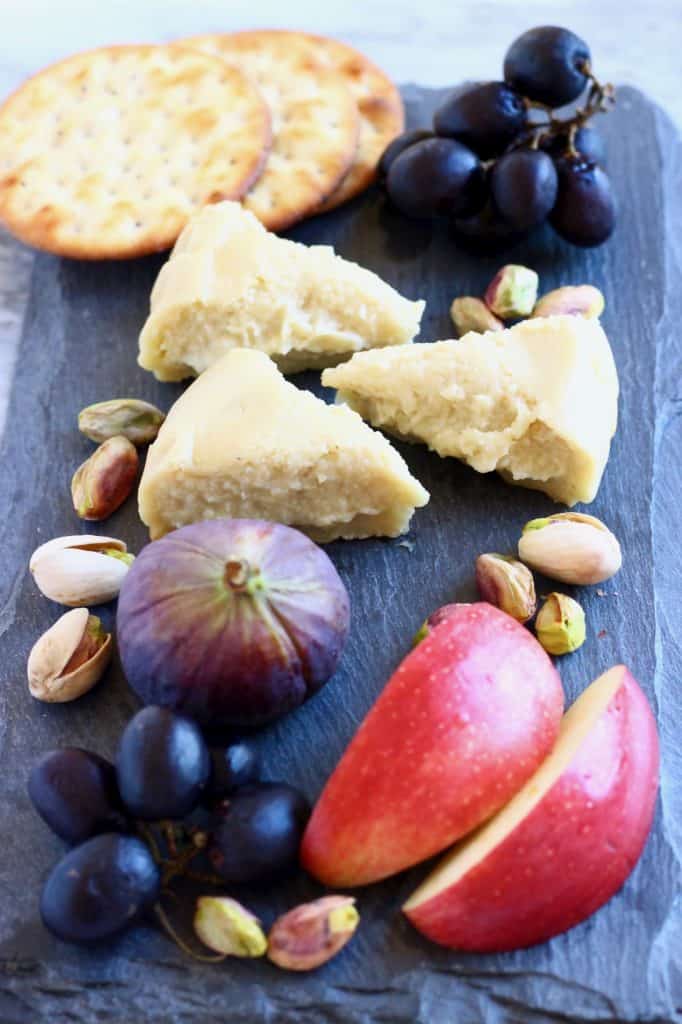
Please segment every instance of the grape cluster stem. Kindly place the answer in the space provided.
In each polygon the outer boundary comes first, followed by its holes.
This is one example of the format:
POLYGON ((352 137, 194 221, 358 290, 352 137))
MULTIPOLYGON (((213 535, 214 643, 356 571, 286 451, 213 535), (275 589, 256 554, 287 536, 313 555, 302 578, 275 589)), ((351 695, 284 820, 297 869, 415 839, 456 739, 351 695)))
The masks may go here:
MULTIPOLYGON (((147 845, 155 862, 161 871, 162 897, 177 899, 177 895, 169 886, 175 880, 181 878, 221 888, 225 886, 224 880, 215 874, 193 870, 190 865, 207 845, 208 836, 205 831, 195 826, 186 827, 168 820, 150 823, 137 820, 135 824, 137 833, 147 845)), ((224 955, 207 955, 196 951, 178 932, 160 901, 153 906, 158 923, 171 940, 186 954, 201 962, 216 963, 226 959, 224 955)))
POLYGON ((528 109, 541 111, 547 115, 547 120, 541 123, 528 125, 527 130, 508 147, 507 152, 523 147, 537 149, 541 143, 557 136, 567 136, 567 155, 574 157, 578 155, 575 143, 577 133, 595 114, 608 112, 615 103, 615 88, 611 83, 601 84, 597 79, 587 64, 584 69, 589 82, 589 86, 584 103, 576 109, 569 118, 558 118, 551 107, 539 102, 527 101, 528 109))

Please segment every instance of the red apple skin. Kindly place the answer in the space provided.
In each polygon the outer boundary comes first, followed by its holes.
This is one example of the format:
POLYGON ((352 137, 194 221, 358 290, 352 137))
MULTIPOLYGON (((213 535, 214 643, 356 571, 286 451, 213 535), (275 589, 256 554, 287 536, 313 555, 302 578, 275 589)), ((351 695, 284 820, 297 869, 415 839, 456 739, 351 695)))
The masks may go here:
POLYGON ((527 817, 477 865, 451 886, 406 913, 413 925, 431 941, 462 951, 489 953, 511 951, 541 943, 583 921, 620 889, 639 859, 651 827, 658 784, 659 747, 655 722, 646 697, 626 667, 619 666, 623 681, 563 773, 527 817))
POLYGON ((451 606, 449 613, 405 658, 369 712, 323 790, 304 835, 301 850, 301 865, 319 880, 330 887, 358 886, 388 877, 439 852, 493 814, 523 785, 548 753, 556 738, 565 702, 560 679, 548 656, 529 632, 508 615, 486 603, 451 606))

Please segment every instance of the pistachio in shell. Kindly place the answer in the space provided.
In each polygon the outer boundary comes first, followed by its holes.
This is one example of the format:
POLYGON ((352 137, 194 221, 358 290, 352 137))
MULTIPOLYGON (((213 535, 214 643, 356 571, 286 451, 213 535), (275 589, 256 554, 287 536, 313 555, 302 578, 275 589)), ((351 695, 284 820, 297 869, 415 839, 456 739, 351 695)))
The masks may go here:
POLYGON ((76 608, 61 616, 35 643, 29 655, 27 668, 29 687, 32 696, 42 701, 51 703, 66 702, 76 699, 86 693, 98 682, 111 660, 112 648, 112 637, 103 628, 100 618, 89 614, 87 608, 76 608))
POLYGON ((48 541, 36 549, 30 559, 29 567, 36 584, 43 595, 60 604, 76 607, 81 607, 108 602, 117 596, 123 580, 134 560, 134 556, 127 552, 127 544, 115 538, 92 535, 69 535, 48 541))
POLYGON ((96 443, 101 443, 115 436, 123 436, 136 446, 151 443, 156 437, 165 417, 164 413, 150 403, 139 399, 125 398, 118 398, 93 404, 82 410, 78 417, 78 425, 80 432, 96 443))

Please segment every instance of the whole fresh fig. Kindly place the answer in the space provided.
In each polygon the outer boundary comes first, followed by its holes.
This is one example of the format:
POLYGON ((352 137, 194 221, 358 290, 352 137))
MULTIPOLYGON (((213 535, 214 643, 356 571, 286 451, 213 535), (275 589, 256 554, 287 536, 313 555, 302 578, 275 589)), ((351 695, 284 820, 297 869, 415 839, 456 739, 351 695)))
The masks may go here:
POLYGON ((299 706, 328 680, 335 670, 349 629, 349 598, 345 587, 327 555, 303 534, 286 526, 258 520, 222 519, 188 525, 145 547, 135 561, 119 594, 117 627, 121 661, 130 685, 144 702, 177 709, 205 725, 255 726, 267 723, 299 706))

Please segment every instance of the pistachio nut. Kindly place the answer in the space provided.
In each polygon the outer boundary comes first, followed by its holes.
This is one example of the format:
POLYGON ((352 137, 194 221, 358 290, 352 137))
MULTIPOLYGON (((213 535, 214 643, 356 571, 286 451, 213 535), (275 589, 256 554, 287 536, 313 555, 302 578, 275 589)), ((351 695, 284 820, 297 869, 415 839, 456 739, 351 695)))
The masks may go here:
POLYGON ((521 560, 532 568, 553 579, 576 585, 594 584, 610 578, 620 569, 622 562, 621 550, 618 541, 611 531, 597 518, 579 513, 567 512, 533 520, 525 524, 518 546, 518 553, 521 560))
POLYGON ((36 642, 29 655, 27 667, 29 689, 33 697, 46 702, 68 702, 85 694, 97 683, 110 662, 112 653, 112 637, 103 628, 100 618, 89 614, 87 608, 76 608, 62 615, 36 642))
POLYGON ((495 553, 487 553, 479 556, 476 561, 476 582, 482 599, 496 606, 520 622, 525 623, 534 615, 536 606, 536 597, 533 577, 530 571, 525 565, 511 557, 495 553))
POLYGON ((152 442, 157 436, 159 429, 165 418, 164 414, 152 404, 138 399, 123 398, 109 400, 91 405, 81 411, 78 417, 78 426, 80 431, 91 440, 101 443, 115 436, 123 436, 137 446, 152 442))
POLYGON ((94 521, 106 519, 125 501, 130 494, 136 479, 139 463, 137 451, 134 445, 123 436, 115 436, 105 441, 77 470, 72 479, 71 488, 74 509, 81 518, 94 521))
POLYGON ((64 605, 78 607, 107 602, 115 598, 134 558, 127 550, 126 544, 114 538, 90 535, 76 535, 57 538, 47 542, 36 549, 30 559, 29 568, 40 591, 51 600, 64 605))
POLYGON ((359 915, 354 905, 355 901, 352 897, 338 896, 328 896, 299 906, 275 920, 269 934, 267 956, 276 965, 289 970, 304 971, 311 970, 325 963, 337 954, 351 939, 359 923, 359 915))
POLYGON ((468 296, 454 298, 450 308, 450 315, 459 337, 471 331, 481 333, 488 331, 499 331, 504 329, 504 324, 488 308, 482 299, 468 296))
POLYGON ((256 916, 235 900, 227 897, 211 897, 198 898, 194 920, 194 930, 199 939, 213 951, 229 956, 246 957, 259 957, 265 954, 267 947, 267 939, 256 916))
POLYGON ((605 306, 604 296, 599 289, 589 284, 579 286, 567 286, 556 289, 542 296, 536 304, 531 315, 533 318, 560 315, 576 315, 585 318, 597 318, 601 316, 605 306))
POLYGON ((501 268, 492 280, 485 293, 485 304, 495 315, 503 320, 527 317, 532 313, 536 302, 539 279, 537 273, 531 269, 523 266, 510 264, 501 268))
POLYGON ((535 626, 536 635, 543 648, 552 655, 561 655, 575 651, 584 643, 586 635, 585 617, 583 609, 579 603, 566 595, 554 592, 547 597, 536 617, 535 626))

